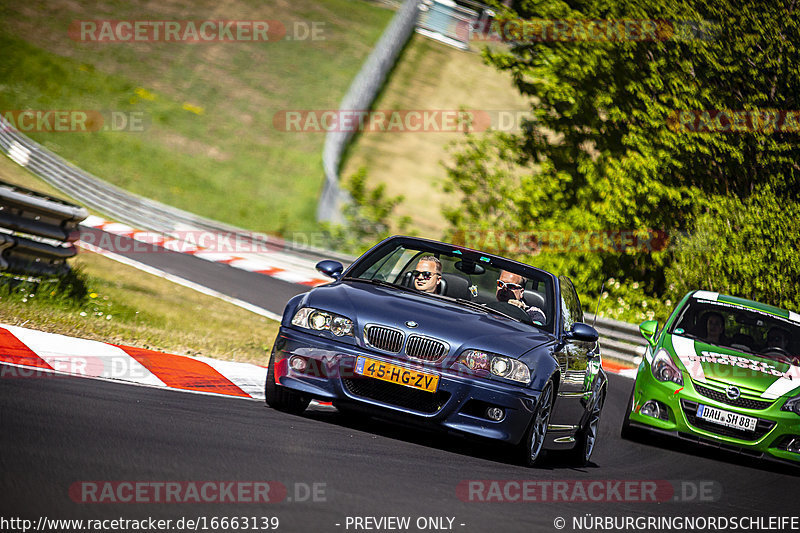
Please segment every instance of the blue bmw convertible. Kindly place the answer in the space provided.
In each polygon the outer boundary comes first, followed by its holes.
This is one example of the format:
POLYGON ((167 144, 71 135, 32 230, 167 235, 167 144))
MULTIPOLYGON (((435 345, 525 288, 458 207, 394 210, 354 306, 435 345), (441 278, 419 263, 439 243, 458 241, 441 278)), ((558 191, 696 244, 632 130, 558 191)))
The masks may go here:
POLYGON ((285 307, 281 327, 271 355, 265 389, 267 405, 286 412, 302 413, 312 399, 332 402, 340 411, 392 418, 461 434, 506 443, 519 462, 532 467, 547 450, 562 450, 577 464, 587 464, 594 448, 608 380, 601 366, 597 330, 584 323, 579 297, 569 279, 506 258, 445 243, 397 235, 382 241, 345 269, 340 262, 322 260, 316 268, 334 281, 292 298, 285 307))

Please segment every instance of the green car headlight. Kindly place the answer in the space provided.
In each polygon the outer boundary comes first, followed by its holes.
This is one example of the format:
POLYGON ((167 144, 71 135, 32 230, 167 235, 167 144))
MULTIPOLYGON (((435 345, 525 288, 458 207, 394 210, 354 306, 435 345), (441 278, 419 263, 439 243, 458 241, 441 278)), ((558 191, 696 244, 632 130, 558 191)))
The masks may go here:
POLYGON ((309 307, 305 307, 298 310, 292 319, 291 323, 296 326, 317 331, 329 331, 336 336, 353 336, 353 323, 349 318, 333 313, 309 307))
POLYGON ((800 415, 800 395, 788 399, 781 408, 782 411, 786 411, 796 413, 794 414, 800 415))
POLYGON ((672 382, 682 386, 683 382, 682 374, 667 351, 662 348, 656 354, 651 364, 651 371, 656 380, 663 382, 672 382))
POLYGON ((466 350, 460 355, 455 364, 460 364, 465 366, 471 370, 480 370, 489 372, 494 375, 522 383, 529 384, 531 380, 530 370, 527 365, 518 360, 511 358, 478 350, 466 350))

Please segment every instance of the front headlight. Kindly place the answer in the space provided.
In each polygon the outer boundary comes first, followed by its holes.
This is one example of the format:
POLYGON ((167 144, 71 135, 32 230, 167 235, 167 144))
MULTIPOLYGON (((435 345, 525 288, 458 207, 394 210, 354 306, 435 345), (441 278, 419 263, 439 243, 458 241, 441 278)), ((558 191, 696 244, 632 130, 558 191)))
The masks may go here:
POLYGON ((292 325, 308 329, 319 331, 328 331, 337 336, 353 336, 353 322, 349 319, 343 316, 337 314, 308 307, 303 307, 297 311, 291 321, 292 325))
POLYGON ((800 395, 788 399, 781 408, 782 411, 786 411, 796 413, 794 414, 800 415, 800 395))
POLYGON ((531 380, 530 369, 521 361, 508 357, 477 350, 466 350, 460 355, 455 364, 460 364, 465 366, 471 370, 481 370, 489 372, 494 375, 522 383, 529 384, 531 380))
POLYGON ((651 364, 651 371, 654 377, 659 381, 663 382, 670 381, 682 386, 683 384, 683 379, 682 374, 675 364, 668 352, 662 348, 656 354, 651 364))

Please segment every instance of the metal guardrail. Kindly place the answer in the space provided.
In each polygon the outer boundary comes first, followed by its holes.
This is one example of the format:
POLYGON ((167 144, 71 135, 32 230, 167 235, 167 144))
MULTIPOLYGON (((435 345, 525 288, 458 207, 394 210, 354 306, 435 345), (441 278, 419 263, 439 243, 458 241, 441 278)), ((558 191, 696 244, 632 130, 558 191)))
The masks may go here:
MULTIPOLYGON (((393 67, 400 52, 405 45, 414 29, 417 20, 419 0, 405 0, 354 79, 340 104, 339 110, 343 112, 368 110, 393 67)), ((325 183, 318 203, 317 219, 321 221, 341 222, 341 208, 348 200, 348 195, 339 187, 339 171, 342 155, 355 132, 347 128, 340 131, 332 131, 327 133, 323 150, 323 166, 325 174, 325 183)))
POLYGON ((70 270, 66 260, 76 255, 77 249, 73 244, 79 237, 77 225, 89 215, 86 209, 40 193, 8 183, 0 181, 0 270, 12 272, 37 275, 58 274, 70 270))
POLYGON ((207 231, 211 233, 231 235, 240 243, 253 249, 290 252, 299 257, 314 261, 327 258, 334 258, 346 264, 353 261, 354 257, 309 245, 285 240, 220 223, 128 192, 112 185, 71 164, 6 124, 0 115, 0 152, 4 152, 13 160, 40 178, 81 203, 113 219, 137 228, 174 236, 187 231, 207 231))
POLYGON ((423 0, 420 6, 421 12, 418 23, 417 32, 428 37, 463 50, 468 50, 470 46, 470 33, 472 28, 480 24, 486 17, 486 12, 480 4, 472 5, 461 5, 452 0, 423 0))
MULTIPOLYGON (((639 362, 646 348, 646 342, 639 331, 638 325, 602 317, 596 317, 595 328, 599 331, 603 357, 618 360, 635 365, 639 362)), ((592 324, 595 320, 594 314, 584 313, 585 323, 592 324)))

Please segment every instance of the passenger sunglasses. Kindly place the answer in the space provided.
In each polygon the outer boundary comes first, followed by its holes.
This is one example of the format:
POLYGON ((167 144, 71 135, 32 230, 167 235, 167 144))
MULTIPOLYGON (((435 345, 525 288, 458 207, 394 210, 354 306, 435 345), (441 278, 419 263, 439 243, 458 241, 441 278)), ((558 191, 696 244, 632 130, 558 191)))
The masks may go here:
POLYGON ((497 286, 500 290, 501 289, 507 288, 511 290, 522 290, 525 288, 521 285, 513 283, 505 282, 501 280, 497 280, 497 286))
POLYGON ((439 276, 440 274, 432 272, 427 271, 423 271, 413 270, 411 275, 415 278, 420 278, 423 280, 430 280, 433 275, 439 276))

